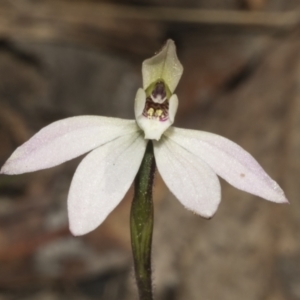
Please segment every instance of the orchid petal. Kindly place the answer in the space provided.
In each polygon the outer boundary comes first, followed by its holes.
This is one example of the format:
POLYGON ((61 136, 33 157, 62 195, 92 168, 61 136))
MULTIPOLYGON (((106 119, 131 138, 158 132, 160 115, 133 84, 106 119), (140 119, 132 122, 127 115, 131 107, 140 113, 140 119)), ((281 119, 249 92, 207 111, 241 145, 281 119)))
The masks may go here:
POLYGON ((143 112, 145 108, 146 100, 146 95, 145 91, 141 88, 139 88, 136 94, 135 100, 134 103, 134 111, 136 120, 141 117, 143 116, 143 112))
POLYGON ((71 232, 75 235, 83 235, 93 230, 101 224, 112 210, 119 204, 130 187, 139 169, 146 147, 147 142, 141 137, 139 133, 135 133, 117 139, 93 151, 84 158, 78 167, 74 175, 71 185, 68 198, 68 209, 70 228, 71 232))
POLYGON ((121 136, 125 134, 129 134, 139 130, 134 121, 130 120, 125 120, 114 118, 91 116, 79 116, 65 119, 55 122, 42 129, 28 141, 19 147, 14 152, 1 169, 1 173, 6 174, 19 174, 52 167, 74 158, 121 136))
POLYGON ((171 93, 173 93, 181 77, 183 72, 183 68, 180 62, 177 57, 176 50, 176 46, 172 40, 168 40, 167 42, 160 52, 151 58, 144 61, 142 66, 143 86, 145 90, 153 83, 159 80, 163 80, 167 85, 171 93))
POLYGON ((186 149, 191 153, 202 159, 220 176, 233 186, 239 189, 261 197, 267 200, 279 203, 284 203, 288 202, 282 190, 276 182, 270 178, 259 164, 251 155, 238 145, 227 139, 218 135, 201 131, 181 129, 172 127, 165 133, 170 139, 186 149))
POLYGON ((217 209, 221 199, 221 193, 220 184, 218 178, 211 168, 207 164, 173 141, 163 136, 159 142, 154 142, 154 148, 155 158, 158 170, 169 189, 184 206, 189 209, 206 218, 209 218, 213 216, 217 209))
POLYGON ((178 98, 176 94, 173 94, 169 100, 169 115, 170 125, 172 125, 174 123, 175 119, 175 115, 176 115, 179 103, 178 98))

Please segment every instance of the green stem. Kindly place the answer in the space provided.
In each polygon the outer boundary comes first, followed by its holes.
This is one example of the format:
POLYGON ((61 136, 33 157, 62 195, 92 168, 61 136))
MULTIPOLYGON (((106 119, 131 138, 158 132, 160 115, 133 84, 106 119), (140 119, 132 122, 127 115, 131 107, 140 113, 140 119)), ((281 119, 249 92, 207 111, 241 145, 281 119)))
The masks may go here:
POLYGON ((140 300, 153 300, 152 289, 151 266, 151 250, 153 226, 153 212, 152 191, 155 168, 155 162, 152 142, 148 142, 147 148, 144 157, 137 175, 135 179, 135 191, 131 209, 130 223, 131 231, 131 241, 134 261, 135 275, 139 292, 140 300))

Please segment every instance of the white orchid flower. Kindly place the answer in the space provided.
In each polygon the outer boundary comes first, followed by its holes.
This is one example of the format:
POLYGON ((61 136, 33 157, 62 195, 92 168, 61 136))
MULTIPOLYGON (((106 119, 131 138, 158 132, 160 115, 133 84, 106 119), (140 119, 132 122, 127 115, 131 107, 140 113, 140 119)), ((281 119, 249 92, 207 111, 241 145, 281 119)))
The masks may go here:
POLYGON ((216 211, 221 199, 220 184, 217 175, 221 176, 234 187, 277 203, 288 203, 284 193, 277 183, 270 178, 254 158, 239 146, 226 138, 207 132, 169 127, 173 124, 178 105, 178 97, 173 93, 184 70, 177 57, 175 43, 169 39, 162 50, 152 58, 145 60, 142 67, 143 87, 138 90, 135 101, 135 112, 136 120, 128 120, 96 116, 81 116, 68 118, 52 123, 41 130, 14 152, 1 169, 2 174, 19 174, 53 167, 88 152, 90 152, 82 161, 76 171, 72 181, 68 197, 68 213, 71 232, 75 235, 83 235, 93 230, 101 224, 112 210, 119 204, 130 187, 139 169, 148 141, 153 141, 155 159, 158 170, 169 189, 186 208, 206 218, 211 218, 216 211))

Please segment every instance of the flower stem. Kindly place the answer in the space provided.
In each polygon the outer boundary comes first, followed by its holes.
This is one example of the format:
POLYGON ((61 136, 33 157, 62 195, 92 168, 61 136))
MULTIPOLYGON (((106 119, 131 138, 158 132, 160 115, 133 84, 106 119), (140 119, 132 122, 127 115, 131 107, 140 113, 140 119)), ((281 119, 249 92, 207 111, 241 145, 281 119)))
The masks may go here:
POLYGON ((152 191, 155 168, 155 162, 152 142, 148 142, 147 148, 139 170, 135 179, 135 189, 134 196, 131 208, 130 224, 131 230, 131 241, 133 254, 135 274, 140 298, 140 300, 153 300, 152 289, 151 266, 151 250, 153 226, 153 212, 152 191))

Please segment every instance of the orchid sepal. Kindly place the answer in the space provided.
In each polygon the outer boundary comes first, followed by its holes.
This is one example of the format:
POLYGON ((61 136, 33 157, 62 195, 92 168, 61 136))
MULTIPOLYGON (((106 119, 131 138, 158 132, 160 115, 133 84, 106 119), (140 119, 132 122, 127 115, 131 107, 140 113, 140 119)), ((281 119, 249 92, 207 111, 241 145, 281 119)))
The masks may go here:
POLYGON ((168 87, 171 93, 173 93, 178 84, 183 72, 183 67, 178 58, 176 52, 176 47, 174 42, 169 39, 166 43, 164 47, 154 56, 150 58, 145 60, 142 65, 143 88, 145 90, 152 84, 159 80, 163 80, 168 87))
POLYGON ((188 151, 197 158, 206 162, 214 172, 236 188, 255 195, 270 201, 278 203, 289 203, 283 191, 275 181, 270 178, 258 162, 250 154, 237 144, 226 138, 209 132, 171 127, 165 133, 166 138, 171 140, 188 151))
POLYGON ((26 173, 48 168, 53 167, 86 153, 119 137, 136 132, 140 130, 133 120, 128 120, 116 118, 95 116, 77 116, 64 119, 54 122, 40 130, 26 142, 15 150, 6 162, 1 169, 0 174, 6 174, 10 175, 26 173))

